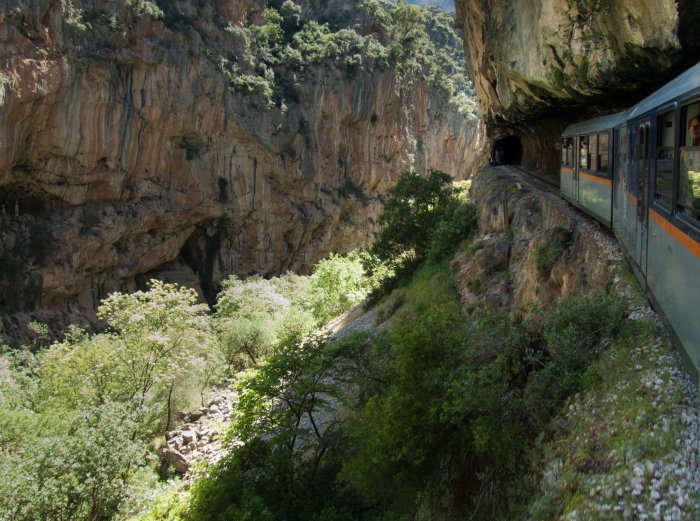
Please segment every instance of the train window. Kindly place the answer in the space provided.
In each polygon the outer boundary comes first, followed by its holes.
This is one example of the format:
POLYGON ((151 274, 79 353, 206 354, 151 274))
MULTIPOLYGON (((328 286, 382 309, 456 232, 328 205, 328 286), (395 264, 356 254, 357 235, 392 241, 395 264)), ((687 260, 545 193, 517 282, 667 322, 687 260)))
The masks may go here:
POLYGON ((671 111, 663 114, 657 117, 657 127, 656 154, 655 158, 656 164, 656 172, 654 188, 654 195, 656 199, 661 201, 670 206, 672 204, 673 182, 674 145, 675 137, 675 112, 671 111))
POLYGON ((598 161, 597 154, 597 148, 598 138, 597 134, 593 134, 589 136, 589 143, 588 154, 589 156, 588 161, 589 169, 593 171, 597 170, 598 161))
POLYGON ((699 108, 700 103, 696 102, 683 107, 681 120, 684 124, 681 129, 681 147, 679 151, 680 166, 679 195, 678 203, 680 212, 696 220, 700 220, 700 113, 699 108))
POLYGON ((598 152, 597 156, 598 170, 600 174, 607 176, 608 172, 609 150, 609 134, 606 132, 598 134, 598 152))
POLYGON ((573 165, 573 147, 572 138, 562 138, 561 155, 561 164, 569 167, 573 165))
POLYGON ((589 160, 588 145, 587 136, 583 136, 579 138, 579 168, 582 169, 588 170, 589 166, 589 160))
POLYGON ((682 146, 700 146, 700 102, 696 102, 683 107, 683 114, 682 121, 686 123, 680 128, 683 135, 681 141, 682 146))

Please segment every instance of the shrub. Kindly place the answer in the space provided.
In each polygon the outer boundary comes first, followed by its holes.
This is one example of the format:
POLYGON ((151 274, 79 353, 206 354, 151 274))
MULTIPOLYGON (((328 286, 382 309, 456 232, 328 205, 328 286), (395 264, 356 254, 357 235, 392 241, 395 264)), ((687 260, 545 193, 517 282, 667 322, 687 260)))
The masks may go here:
POLYGON ((98 316, 107 322, 112 331, 103 334, 89 335, 77 329, 72 329, 64 340, 53 345, 43 354, 39 371, 43 401, 46 406, 76 410, 109 402, 127 404, 135 410, 138 417, 138 431, 131 434, 142 436, 169 429, 176 408, 197 404, 201 400, 200 391, 218 372, 219 360, 214 337, 210 328, 205 306, 197 304, 197 296, 194 290, 150 280, 149 290, 127 294, 113 293, 107 297, 98 310, 98 316))
POLYGON ((446 257, 455 252, 460 242, 467 238, 475 230, 477 221, 476 208, 473 204, 454 200, 447 204, 445 208, 440 214, 439 219, 431 235, 428 253, 428 258, 432 260, 438 260, 446 257))
POLYGON ((220 339, 224 358, 230 369, 235 370, 240 370, 252 364, 257 364, 259 360, 270 354, 277 340, 274 323, 267 317, 259 316, 227 321, 220 326, 220 339))
POLYGON ((310 280, 309 289, 309 304, 314 316, 319 324, 325 323, 363 301, 368 291, 364 270, 358 253, 346 256, 332 255, 328 258, 319 262, 316 266, 310 280))
POLYGON ((387 197, 381 214, 378 219, 381 230, 378 240, 371 246, 371 250, 380 260, 390 260, 409 250, 413 250, 419 258, 424 258, 428 248, 432 231, 437 223, 440 213, 450 200, 451 191, 449 183, 452 178, 445 173, 433 170, 429 175, 424 177, 412 172, 402 172, 395 186, 388 190, 387 197))
POLYGON ((535 261, 538 274, 543 278, 548 277, 554 264, 559 260, 564 250, 564 246, 560 244, 556 243, 554 244, 542 244, 537 247, 535 253, 535 261))
POLYGON ((565 399, 580 389, 587 367, 600 353, 606 339, 612 338, 618 331, 623 321, 625 305, 613 296, 597 293, 592 295, 564 300, 555 306, 544 323, 542 339, 543 345, 539 350, 536 363, 537 369, 531 376, 527 385, 528 399, 534 421, 541 425, 560 407, 565 399))
MULTIPOLYGON (((0 481, 0 510, 10 519, 108 519, 115 515, 122 500, 131 486, 135 472, 149 461, 146 445, 131 436, 135 429, 135 421, 125 404, 108 403, 97 407, 89 407, 65 416, 58 416, 55 411, 42 415, 30 431, 26 431, 20 446, 0 458, 0 473, 4 479, 0 481)), ((0 419, 4 411, 0 410, 0 419)))
POLYGON ((319 511, 328 517, 343 500, 343 493, 336 483, 338 431, 343 422, 338 416, 338 403, 344 399, 345 391, 352 381, 349 363, 338 364, 339 360, 353 361, 365 347, 365 343, 354 338, 334 346, 312 339, 305 342, 285 346, 244 376, 238 383, 239 394, 232 427, 229 436, 236 441, 231 450, 217 466, 194 484, 189 508, 182 517, 187 520, 230 519, 266 520, 285 519, 296 521, 319 519, 319 511))
POLYGON ((157 4, 148 0, 127 0, 127 4, 133 11, 137 17, 149 17, 156 20, 164 17, 163 11, 159 8, 157 4))

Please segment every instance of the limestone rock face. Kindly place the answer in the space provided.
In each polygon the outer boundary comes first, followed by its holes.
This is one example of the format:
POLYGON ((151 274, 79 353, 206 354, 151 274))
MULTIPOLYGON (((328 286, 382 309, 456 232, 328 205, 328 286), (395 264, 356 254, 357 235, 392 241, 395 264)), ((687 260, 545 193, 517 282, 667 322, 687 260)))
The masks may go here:
POLYGON ((457 17, 464 30, 467 61, 490 135, 493 139, 512 132, 523 139, 525 161, 544 169, 555 169, 553 148, 558 132, 574 118, 590 117, 596 113, 627 107, 697 60, 700 42, 697 36, 700 25, 700 12, 695 1, 657 0, 632 0, 587 2, 566 0, 456 0, 457 17), (545 148, 532 142, 534 134, 549 142, 545 148))
POLYGON ((466 175, 474 165, 475 129, 424 82, 401 83, 390 68, 362 69, 351 76, 331 63, 315 65, 297 76, 292 95, 282 107, 268 107, 259 94, 235 92, 217 60, 242 44, 229 28, 261 18, 263 4, 260 0, 175 1, 163 18, 154 18, 116 1, 9 0, 9 8, 0 10, 0 304, 5 316, 5 333, 18 334, 28 314, 49 321, 58 312, 91 319, 101 298, 111 291, 134 289, 145 277, 156 276, 198 287, 211 302, 217 281, 230 274, 270 274, 290 270, 305 271, 329 252, 347 250, 372 239, 382 195, 404 169, 440 169, 458 178, 466 175), (95 18, 111 13, 120 16, 106 20, 95 18))
POLYGON ((455 258, 452 268, 459 287, 465 312, 470 312, 479 306, 494 309, 510 309, 516 313, 527 313, 535 306, 546 309, 554 301, 603 289, 609 284, 612 267, 623 258, 618 246, 610 235, 603 233, 598 225, 574 210, 555 193, 543 192, 527 184, 519 174, 506 167, 481 171, 472 179, 472 197, 477 205, 479 216, 479 229, 484 232, 471 248, 455 258))

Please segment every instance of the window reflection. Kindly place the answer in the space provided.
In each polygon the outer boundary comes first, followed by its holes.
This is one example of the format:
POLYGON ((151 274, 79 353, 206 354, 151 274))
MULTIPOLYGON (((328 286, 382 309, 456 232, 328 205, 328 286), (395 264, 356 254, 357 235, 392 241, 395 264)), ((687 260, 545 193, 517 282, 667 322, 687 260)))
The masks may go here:
POLYGON ((589 169, 596 172, 598 163, 597 159, 597 146, 598 138, 597 134, 593 134, 589 136, 588 161, 589 169))
POLYGON ((675 134, 674 123, 674 112, 668 112, 657 117, 657 141, 655 161, 656 161, 656 175, 654 189, 655 198, 662 201, 670 206, 672 203, 673 179, 674 143, 675 134))
POLYGON ((700 102, 695 101, 682 107, 681 118, 681 146, 679 152, 679 187, 678 208, 679 212, 695 220, 700 221, 700 102))
POLYGON ((579 138, 579 168, 588 170, 589 164, 588 145, 586 136, 579 138))
POLYGON ((602 174, 607 174, 608 172, 609 148, 609 133, 602 133, 598 135, 598 171, 602 174))
POLYGON ((562 153, 561 161, 562 165, 571 167, 573 164, 573 147, 572 138, 564 138, 562 141, 561 155, 562 153))
POLYGON ((689 146, 680 148, 680 182, 679 205, 684 213, 695 219, 700 219, 700 146, 689 146))

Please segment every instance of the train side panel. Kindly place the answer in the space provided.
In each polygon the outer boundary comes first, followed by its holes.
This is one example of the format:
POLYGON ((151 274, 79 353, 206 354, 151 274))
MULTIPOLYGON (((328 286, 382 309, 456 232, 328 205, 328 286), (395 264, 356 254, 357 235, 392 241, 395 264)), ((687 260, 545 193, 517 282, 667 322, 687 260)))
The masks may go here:
POLYGON ((674 226, 658 213, 651 209, 649 223, 647 279, 648 288, 670 324, 682 347, 694 380, 698 382, 698 369, 700 365, 700 244, 674 226))
POLYGON ((611 180, 586 173, 582 171, 579 176, 579 203, 585 210, 602 223, 609 227, 611 223, 612 185, 611 180))
POLYGON ((562 166, 560 170, 560 190, 563 196, 569 200, 573 201, 573 168, 564 166, 562 166))

